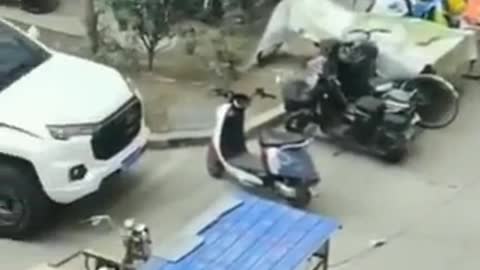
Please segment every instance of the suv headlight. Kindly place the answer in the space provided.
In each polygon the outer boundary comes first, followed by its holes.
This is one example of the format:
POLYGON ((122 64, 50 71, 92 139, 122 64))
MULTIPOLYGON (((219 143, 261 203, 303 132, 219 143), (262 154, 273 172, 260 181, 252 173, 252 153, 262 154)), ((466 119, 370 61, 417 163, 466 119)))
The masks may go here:
POLYGON ((67 140, 73 137, 83 136, 87 136, 91 135, 99 128, 99 124, 80 124, 76 125, 47 125, 47 128, 54 139, 61 140, 67 140))

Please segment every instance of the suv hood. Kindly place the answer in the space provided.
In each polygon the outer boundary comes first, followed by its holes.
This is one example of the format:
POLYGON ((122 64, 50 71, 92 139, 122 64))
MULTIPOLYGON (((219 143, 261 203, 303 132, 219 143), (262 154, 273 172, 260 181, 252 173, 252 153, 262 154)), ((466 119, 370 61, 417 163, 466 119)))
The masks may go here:
POLYGON ((46 125, 78 124, 99 122, 107 117, 134 95, 129 90, 127 84, 119 72, 109 67, 75 57, 52 51, 52 57, 15 82, 0 93, 0 122, 42 134, 46 132, 46 125))

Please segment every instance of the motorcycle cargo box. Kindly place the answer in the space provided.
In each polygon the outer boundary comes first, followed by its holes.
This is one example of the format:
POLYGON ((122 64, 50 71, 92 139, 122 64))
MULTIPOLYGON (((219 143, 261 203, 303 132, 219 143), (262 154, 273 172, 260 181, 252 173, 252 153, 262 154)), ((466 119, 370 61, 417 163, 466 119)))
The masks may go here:
POLYGON ((282 95, 284 100, 285 106, 285 111, 295 111, 306 108, 310 107, 314 101, 311 95, 312 95, 309 85, 305 81, 301 80, 294 80, 285 84, 282 88, 282 95))

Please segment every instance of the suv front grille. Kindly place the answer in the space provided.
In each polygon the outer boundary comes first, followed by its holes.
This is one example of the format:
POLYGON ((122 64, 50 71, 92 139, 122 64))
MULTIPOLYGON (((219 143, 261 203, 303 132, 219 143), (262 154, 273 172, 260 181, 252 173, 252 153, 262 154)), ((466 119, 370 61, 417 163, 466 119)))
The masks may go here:
POLYGON ((142 115, 142 106, 137 97, 131 99, 116 112, 102 122, 101 127, 94 133, 91 142, 93 152, 96 159, 103 160, 108 160, 129 145, 137 135, 141 129, 142 115))

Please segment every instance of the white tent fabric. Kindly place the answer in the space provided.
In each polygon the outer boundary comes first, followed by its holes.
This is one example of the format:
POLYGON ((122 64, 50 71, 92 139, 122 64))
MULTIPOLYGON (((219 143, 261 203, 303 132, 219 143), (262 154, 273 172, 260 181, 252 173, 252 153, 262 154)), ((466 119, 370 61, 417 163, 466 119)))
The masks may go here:
POLYGON ((428 64, 434 65, 440 72, 452 74, 460 65, 477 58, 477 49, 475 33, 471 31, 451 29, 432 23, 418 19, 376 14, 361 13, 348 10, 328 0, 282 0, 275 9, 255 52, 255 56, 249 64, 255 64, 257 55, 262 52, 263 56, 274 51, 275 47, 285 43, 296 34, 313 41, 319 41, 324 38, 340 38, 348 31, 355 28, 367 29, 378 28, 388 29, 392 33, 384 34, 374 34, 372 38, 380 47, 379 69, 384 77, 409 76, 417 74, 428 64))

